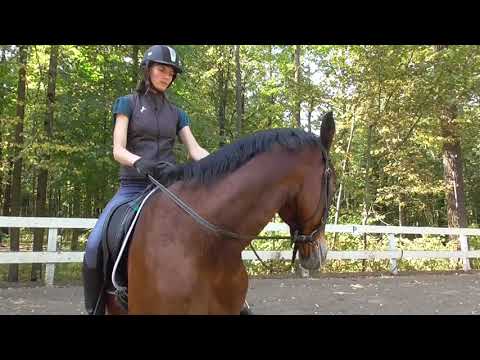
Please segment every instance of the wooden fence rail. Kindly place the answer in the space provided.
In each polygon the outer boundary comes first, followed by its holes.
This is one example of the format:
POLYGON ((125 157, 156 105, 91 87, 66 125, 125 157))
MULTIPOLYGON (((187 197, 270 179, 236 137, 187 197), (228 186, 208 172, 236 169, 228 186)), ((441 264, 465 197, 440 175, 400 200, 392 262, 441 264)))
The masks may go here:
MULTIPOLYGON (((328 251, 327 259, 356 260, 366 259, 371 260, 390 259, 392 273, 397 274, 397 259, 416 259, 425 258, 462 259, 464 272, 470 270, 469 258, 480 258, 480 250, 469 250, 468 236, 480 236, 480 229, 464 228, 414 227, 359 225, 344 224, 340 225, 326 225, 326 233, 346 233, 358 236, 365 234, 388 234, 389 248, 384 250, 376 251, 328 251), (395 235, 402 234, 439 235, 458 235, 461 251, 430 251, 402 250, 397 248, 397 239, 395 235)), ((92 229, 98 219, 66 218, 3 217, 0 216, 0 227, 7 228, 13 227, 18 228, 48 228, 48 237, 47 252, 0 252, 0 264, 46 263, 45 282, 47 286, 53 286, 55 263, 71 263, 82 262, 84 252, 57 251, 58 229, 92 229)), ((256 251, 264 259, 291 259, 291 251, 256 251)), ((272 231, 289 234, 289 227, 283 223, 270 223, 263 229, 263 233, 272 231)), ((252 251, 243 251, 242 260, 257 260, 252 251)))

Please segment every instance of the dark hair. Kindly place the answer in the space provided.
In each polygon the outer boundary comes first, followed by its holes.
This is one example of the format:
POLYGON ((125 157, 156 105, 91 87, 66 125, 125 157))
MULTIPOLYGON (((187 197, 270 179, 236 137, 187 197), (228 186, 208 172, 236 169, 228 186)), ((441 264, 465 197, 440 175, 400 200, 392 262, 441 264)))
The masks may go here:
MULTIPOLYGON (((136 90, 137 93, 143 95, 147 93, 150 89, 151 88, 150 77, 150 71, 151 67, 156 63, 151 61, 150 61, 148 65, 149 66, 142 66, 141 69, 143 72, 141 80, 138 82, 136 90)), ((170 84, 170 85, 175 81, 176 77, 176 71, 175 73, 170 84)))
POLYGON ((137 85, 136 92, 141 95, 143 95, 149 90, 151 85, 150 82, 150 70, 151 66, 149 63, 149 66, 142 67, 143 72, 141 80, 139 81, 137 85))

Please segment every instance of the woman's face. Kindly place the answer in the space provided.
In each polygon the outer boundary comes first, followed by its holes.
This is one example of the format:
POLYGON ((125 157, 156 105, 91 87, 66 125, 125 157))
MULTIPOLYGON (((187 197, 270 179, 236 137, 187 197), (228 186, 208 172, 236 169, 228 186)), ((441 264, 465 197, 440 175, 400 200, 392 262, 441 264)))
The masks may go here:
POLYGON ((164 92, 168 87, 172 81, 175 71, 172 66, 161 64, 156 63, 151 66, 150 71, 150 80, 152 84, 157 91, 164 92))

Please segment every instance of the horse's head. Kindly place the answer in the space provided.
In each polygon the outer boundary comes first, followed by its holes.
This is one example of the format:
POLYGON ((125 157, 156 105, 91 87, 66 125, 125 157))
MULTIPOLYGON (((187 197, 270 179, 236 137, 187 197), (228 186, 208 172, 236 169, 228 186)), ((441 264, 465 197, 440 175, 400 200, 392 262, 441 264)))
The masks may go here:
POLYGON ((319 151, 315 151, 304 167, 299 184, 284 205, 278 212, 280 216, 289 226, 294 249, 293 258, 299 253, 300 262, 303 268, 315 271, 325 264, 328 250, 325 234, 325 228, 327 220, 329 207, 335 191, 336 175, 330 160, 329 154, 335 132, 335 125, 332 112, 328 112, 322 119, 319 151))

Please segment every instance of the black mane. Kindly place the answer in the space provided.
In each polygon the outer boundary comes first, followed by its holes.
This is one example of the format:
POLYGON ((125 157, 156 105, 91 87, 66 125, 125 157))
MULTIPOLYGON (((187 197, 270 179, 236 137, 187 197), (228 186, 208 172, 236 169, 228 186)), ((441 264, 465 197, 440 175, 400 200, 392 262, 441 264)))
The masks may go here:
POLYGON ((177 181, 182 180, 188 182, 195 182, 201 184, 210 184, 228 174, 239 168, 257 155, 269 151, 274 144, 278 144, 289 150, 294 151, 308 145, 322 147, 320 137, 299 129, 283 128, 281 129, 272 129, 264 131, 260 131, 240 139, 219 149, 219 150, 200 160, 176 166, 165 171, 159 180, 164 184, 168 186, 177 181))

